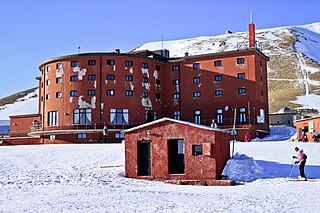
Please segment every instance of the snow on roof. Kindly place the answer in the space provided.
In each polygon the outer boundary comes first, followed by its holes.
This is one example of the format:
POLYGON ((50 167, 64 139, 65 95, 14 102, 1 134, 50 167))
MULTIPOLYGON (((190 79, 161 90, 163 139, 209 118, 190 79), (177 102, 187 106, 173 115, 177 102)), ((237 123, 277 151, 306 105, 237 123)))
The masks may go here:
POLYGON ((152 122, 147 123, 125 130, 123 130, 124 133, 128 133, 136 130, 151 126, 157 124, 167 121, 173 122, 195 127, 198 128, 214 131, 222 132, 227 133, 229 133, 229 130, 222 129, 216 128, 215 128, 208 126, 197 124, 185 121, 177 120, 165 117, 160 119, 159 119, 152 122))

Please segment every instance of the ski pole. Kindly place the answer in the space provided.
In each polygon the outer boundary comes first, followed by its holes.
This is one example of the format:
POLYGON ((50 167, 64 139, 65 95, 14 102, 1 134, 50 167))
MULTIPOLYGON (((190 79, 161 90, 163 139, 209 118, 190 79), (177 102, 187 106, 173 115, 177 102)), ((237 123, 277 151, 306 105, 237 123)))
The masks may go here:
POLYGON ((291 169, 290 170, 289 178, 291 178, 293 170, 293 166, 294 160, 292 157, 291 169))

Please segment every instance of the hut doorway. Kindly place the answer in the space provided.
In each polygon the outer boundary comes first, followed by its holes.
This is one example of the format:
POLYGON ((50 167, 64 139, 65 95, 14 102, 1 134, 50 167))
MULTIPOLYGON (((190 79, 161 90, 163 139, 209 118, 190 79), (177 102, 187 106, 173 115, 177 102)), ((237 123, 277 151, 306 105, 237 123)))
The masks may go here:
POLYGON ((138 142, 138 176, 150 176, 151 174, 151 166, 150 147, 150 142, 142 141, 143 142, 138 142))
POLYGON ((185 167, 184 158, 184 140, 182 139, 170 139, 172 140, 168 140, 168 148, 169 160, 168 164, 169 168, 169 174, 184 174, 185 167))

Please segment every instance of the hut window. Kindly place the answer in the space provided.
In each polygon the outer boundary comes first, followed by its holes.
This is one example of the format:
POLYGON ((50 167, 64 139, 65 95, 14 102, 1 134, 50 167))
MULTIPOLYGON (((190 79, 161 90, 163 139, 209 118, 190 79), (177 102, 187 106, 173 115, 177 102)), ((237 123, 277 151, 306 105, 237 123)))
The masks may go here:
POLYGON ((203 154, 202 149, 202 145, 192 145, 192 154, 193 156, 202 155, 203 154))

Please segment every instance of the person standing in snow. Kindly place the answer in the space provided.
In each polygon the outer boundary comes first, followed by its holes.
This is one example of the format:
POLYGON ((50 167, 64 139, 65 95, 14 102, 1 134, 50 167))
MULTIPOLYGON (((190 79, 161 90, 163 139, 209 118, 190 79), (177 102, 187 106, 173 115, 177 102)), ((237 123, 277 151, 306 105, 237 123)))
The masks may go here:
POLYGON ((245 136, 245 140, 243 141, 247 142, 250 142, 250 136, 249 132, 246 132, 245 136))
POLYGON ((300 175, 299 177, 306 179, 304 171, 304 169, 306 162, 307 157, 306 154, 303 153, 303 149, 299 149, 298 147, 295 147, 295 151, 297 152, 297 156, 293 156, 294 159, 298 159, 295 161, 295 165, 296 164, 300 163, 299 167, 300 175))

